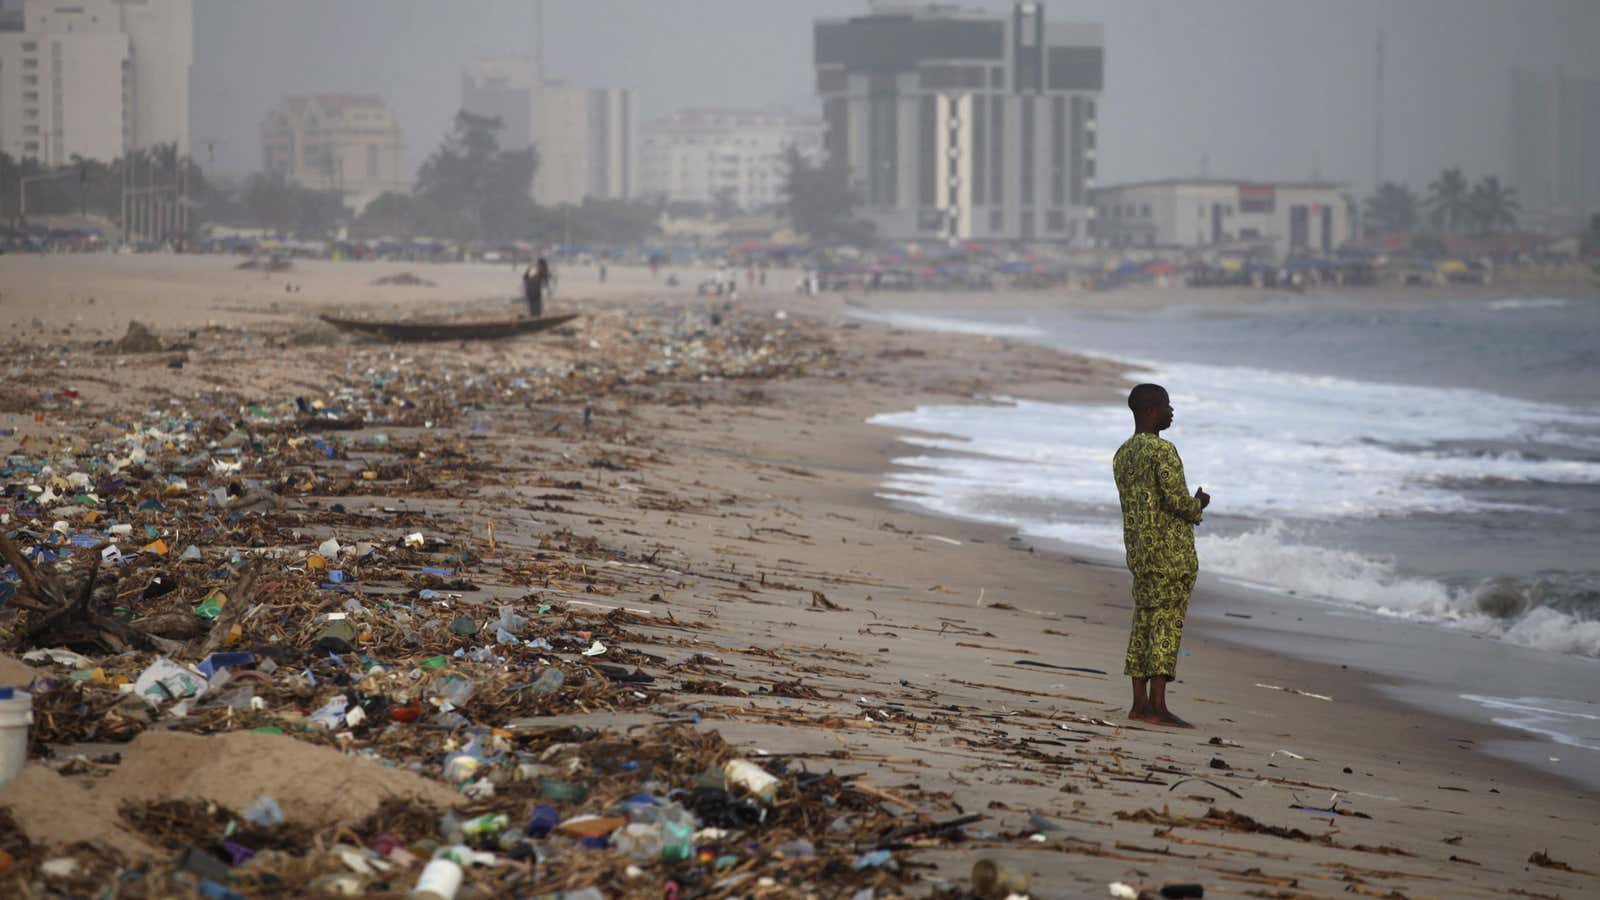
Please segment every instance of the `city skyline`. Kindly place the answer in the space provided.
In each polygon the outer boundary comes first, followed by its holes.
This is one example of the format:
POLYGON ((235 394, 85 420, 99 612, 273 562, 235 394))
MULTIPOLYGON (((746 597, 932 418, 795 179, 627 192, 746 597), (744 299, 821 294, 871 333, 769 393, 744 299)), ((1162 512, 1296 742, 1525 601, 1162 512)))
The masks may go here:
MULTIPOLYGON (((1459 165, 1471 173, 1498 173, 1510 167, 1503 137, 1509 115, 1509 72, 1517 67, 1595 74, 1587 51, 1600 33, 1600 6, 1567 0, 1510 5, 1484 0, 1435 0, 1397 5, 1368 2, 1285 5, 1246 0, 1179 6, 1088 0, 1071 4, 1046 3, 1052 20, 1098 22, 1106 27, 1106 87, 1102 115, 1101 184, 1200 173, 1268 178, 1324 177, 1370 186, 1373 170, 1372 74, 1378 31, 1385 32, 1384 177, 1420 184, 1444 166, 1459 165)), ((495 0, 475 4, 473 17, 454 15, 434 0, 355 1, 331 7, 302 0, 217 0, 197 5, 193 131, 198 159, 213 153, 218 171, 239 175, 261 168, 255 132, 262 114, 288 93, 346 92, 384 94, 408 135, 406 166, 411 172, 441 140, 459 104, 460 70, 478 57, 531 52, 535 19, 531 3, 495 0)), ((814 19, 862 14, 867 4, 853 0, 751 5, 728 0, 642 4, 628 0, 544 3, 546 75, 580 84, 637 91, 642 120, 691 106, 780 107, 815 115, 810 36, 814 19)), ((973 5, 999 11, 1008 5, 992 2, 973 5)))

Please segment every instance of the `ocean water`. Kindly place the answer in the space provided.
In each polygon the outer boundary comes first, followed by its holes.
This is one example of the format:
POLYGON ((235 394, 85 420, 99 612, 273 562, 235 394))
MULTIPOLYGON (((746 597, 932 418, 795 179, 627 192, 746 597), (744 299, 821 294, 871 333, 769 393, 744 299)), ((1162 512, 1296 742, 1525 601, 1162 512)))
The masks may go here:
MULTIPOLYGON (((1448 303, 1360 302, 1334 297, 1296 296, 1243 308, 1171 308, 1157 312, 1086 313, 993 310, 955 317, 862 314, 907 327, 985 331, 1122 360, 1169 388, 1177 414, 1168 436, 1182 453, 1191 489, 1202 484, 1214 499, 1196 538, 1203 572, 1379 617, 1425 623, 1502 641, 1550 656, 1600 661, 1600 300, 1518 297, 1448 303)), ((1025 534, 1121 554, 1121 532, 1109 459, 1133 428, 1125 405, 1062 404, 998 398, 997 405, 935 405, 878 416, 872 421, 913 431, 882 494, 945 514, 1011 525, 1025 534)), ((1600 750, 1600 688, 1581 687, 1572 697, 1509 697, 1494 689, 1461 693, 1504 724, 1600 750)))

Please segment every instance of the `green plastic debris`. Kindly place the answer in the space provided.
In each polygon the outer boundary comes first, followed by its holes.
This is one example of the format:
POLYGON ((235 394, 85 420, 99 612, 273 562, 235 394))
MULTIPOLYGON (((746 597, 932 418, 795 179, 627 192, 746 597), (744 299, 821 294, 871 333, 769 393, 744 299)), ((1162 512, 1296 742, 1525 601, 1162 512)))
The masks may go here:
POLYGON ((273 725, 255 726, 249 730, 257 733, 283 735, 284 733, 281 727, 273 725))
POLYGON ((195 607, 194 611, 197 616, 209 620, 213 620, 217 618, 227 601, 226 595, 220 591, 215 591, 195 607))
POLYGON ((448 658, 443 655, 436 655, 423 660, 419 665, 423 668, 440 669, 448 667, 448 658))

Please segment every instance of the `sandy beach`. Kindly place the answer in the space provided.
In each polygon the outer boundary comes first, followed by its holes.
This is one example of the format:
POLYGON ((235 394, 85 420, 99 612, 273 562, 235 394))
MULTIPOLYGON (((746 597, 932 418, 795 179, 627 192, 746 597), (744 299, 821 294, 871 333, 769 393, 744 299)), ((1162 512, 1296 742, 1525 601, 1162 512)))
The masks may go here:
MULTIPOLYGON (((386 544, 419 530, 474 552, 460 561, 459 609, 556 605, 620 629, 606 656, 656 679, 597 704, 506 701, 478 722, 538 748, 572 725, 626 736, 667 721, 720 735, 738 755, 847 776, 870 788, 858 814, 909 824, 980 819, 903 838, 893 878, 872 868, 758 883, 756 853, 746 852, 752 879, 719 887, 709 878, 692 896, 846 896, 867 885, 883 896, 968 892, 972 863, 988 857, 1031 876, 1034 897, 1108 897, 1107 884, 1201 883, 1215 897, 1583 897, 1600 887, 1599 798, 1589 789, 1481 752, 1509 731, 1403 707, 1361 669, 1315 664, 1239 644, 1217 623, 1191 628, 1172 700, 1194 731, 1129 724, 1121 664, 1131 606, 1125 570, 1032 546, 1000 528, 922 515, 877 497, 899 435, 865 421, 877 413, 1003 395, 1069 401, 1120 397, 1127 383, 1117 364, 1003 338, 902 330, 852 317, 852 306, 924 308, 993 302, 1153 308, 1188 296, 1184 290, 966 298, 798 297, 792 273, 776 272, 731 303, 665 287, 643 268, 566 269, 549 311, 581 313, 570 329, 508 342, 397 346, 353 340, 317 322, 317 314, 506 316, 517 311, 509 266, 301 262, 281 274, 239 270, 235 257, 97 256, 0 257, 0 450, 32 458, 88 457, 128 422, 152 423, 183 408, 220 419, 218 441, 260 409, 293 411, 295 397, 349 405, 380 380, 395 399, 394 422, 339 432, 356 442, 341 457, 297 463, 262 516, 274 567, 296 564, 328 538, 386 544), (114 347, 134 320, 149 326, 164 348, 137 354, 114 347), (402 410, 410 386, 455 391, 402 410), (376 279, 413 271, 432 286, 379 286, 376 279)), ((313 694, 296 707, 262 691, 265 709, 200 728, 159 712, 137 727, 42 747, 0 799, 24 839, 0 882, 12 896, 45 895, 53 878, 41 865, 87 840, 124 862, 176 859, 178 852, 111 812, 120 804, 188 794, 236 808, 271 788, 292 823, 331 836, 399 792, 440 813, 462 798, 431 755, 419 770, 336 773, 362 750, 406 746, 407 733, 296 736, 313 694), (300 764, 327 774, 297 787, 281 771, 300 764), (209 758, 256 762, 182 777, 209 758), (288 738, 247 733, 275 723, 288 738)), ((631 879, 617 863, 567 863, 518 875, 518 897, 597 884, 606 896, 661 896, 666 870, 652 865, 631 879)), ((246 621, 244 643, 296 642, 289 616, 337 608, 327 600, 246 621)), ((208 555, 251 545, 186 522, 162 534, 174 548, 196 542, 208 555)), ((67 675, 71 665, 22 666, 20 648, 0 660, 0 684, 67 675)), ((403 896, 419 867, 361 877, 368 896, 403 896)), ((282 869, 305 879, 343 869, 324 849, 282 869)), ((508 882, 503 870, 468 872, 482 897, 508 882)), ((98 856, 76 875, 79 890, 116 869, 98 856)), ((153 653, 95 661, 136 676, 153 653)), ((200 498, 228 475, 187 477, 200 498)), ((246 895, 268 893, 252 875, 234 883, 246 895)), ((179 593, 198 603, 207 589, 185 583, 179 593)))

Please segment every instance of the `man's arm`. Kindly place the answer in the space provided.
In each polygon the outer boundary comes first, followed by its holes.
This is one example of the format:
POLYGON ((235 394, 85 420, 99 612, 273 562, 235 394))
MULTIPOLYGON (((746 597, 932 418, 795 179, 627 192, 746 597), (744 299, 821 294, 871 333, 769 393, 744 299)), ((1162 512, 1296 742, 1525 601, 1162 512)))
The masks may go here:
POLYGON ((1161 506, 1171 514, 1194 524, 1199 524, 1202 519, 1203 504, 1199 498, 1188 493, 1181 460, 1171 443, 1162 442, 1155 455, 1154 464, 1161 506))

